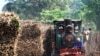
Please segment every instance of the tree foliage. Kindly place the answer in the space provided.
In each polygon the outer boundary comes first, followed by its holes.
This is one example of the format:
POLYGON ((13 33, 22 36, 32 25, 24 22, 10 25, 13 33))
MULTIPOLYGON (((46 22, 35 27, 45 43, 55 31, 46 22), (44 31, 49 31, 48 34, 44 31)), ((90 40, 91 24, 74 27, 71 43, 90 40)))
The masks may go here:
POLYGON ((41 21, 45 23, 51 23, 55 20, 59 19, 63 19, 66 15, 66 11, 63 11, 59 9, 56 9, 52 10, 44 10, 41 12, 42 20, 41 21))
MULTIPOLYGON (((100 14, 100 9, 99 11, 100 7, 100 1, 98 0, 7 0, 10 2, 6 4, 3 9, 5 11, 13 11, 17 13, 17 15, 18 13, 20 17, 24 19, 33 19, 41 21, 46 23, 50 23, 54 20, 64 18, 79 19, 83 19, 81 20, 86 21, 86 22, 85 26, 86 25, 91 22, 92 22, 91 24, 93 23, 94 27, 96 25, 98 30, 99 29, 100 29, 99 23, 100 24, 99 18, 100 14)), ((90 26, 90 25, 88 26, 89 28, 90 26)))
POLYGON ((9 0, 9 3, 5 5, 3 10, 6 11, 6 10, 9 11, 13 11, 17 13, 22 17, 20 18, 33 18, 40 15, 38 14, 43 10, 41 9, 46 8, 48 3, 46 2, 48 1, 40 0, 9 0))
POLYGON ((86 18, 94 22, 95 22, 96 26, 97 26, 97 30, 100 30, 100 25, 99 27, 100 22, 99 19, 100 21, 99 15, 100 17, 100 9, 99 11, 100 7, 100 0, 82 0, 82 1, 86 6, 86 8, 85 8, 88 12, 86 14, 86 18))

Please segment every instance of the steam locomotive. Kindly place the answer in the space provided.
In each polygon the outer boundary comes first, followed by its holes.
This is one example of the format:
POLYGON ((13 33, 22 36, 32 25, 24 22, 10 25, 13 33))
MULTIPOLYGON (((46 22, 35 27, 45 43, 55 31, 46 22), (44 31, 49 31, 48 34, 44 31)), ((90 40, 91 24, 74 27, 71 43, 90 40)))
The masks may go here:
POLYGON ((84 52, 83 42, 82 27, 82 20, 75 20, 65 19, 62 21, 56 21, 55 19, 54 23, 54 27, 55 37, 52 38, 54 38, 53 45, 54 46, 52 56, 84 56, 84 54, 85 50, 84 52))

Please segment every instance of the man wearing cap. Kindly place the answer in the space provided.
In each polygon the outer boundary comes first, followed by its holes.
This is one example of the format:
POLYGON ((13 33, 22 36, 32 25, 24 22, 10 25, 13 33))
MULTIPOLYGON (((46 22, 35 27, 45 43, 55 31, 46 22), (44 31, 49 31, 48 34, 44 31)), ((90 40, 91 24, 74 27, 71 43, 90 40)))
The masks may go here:
POLYGON ((64 32, 68 33, 72 33, 73 28, 72 25, 67 25, 65 28, 66 31, 64 32))

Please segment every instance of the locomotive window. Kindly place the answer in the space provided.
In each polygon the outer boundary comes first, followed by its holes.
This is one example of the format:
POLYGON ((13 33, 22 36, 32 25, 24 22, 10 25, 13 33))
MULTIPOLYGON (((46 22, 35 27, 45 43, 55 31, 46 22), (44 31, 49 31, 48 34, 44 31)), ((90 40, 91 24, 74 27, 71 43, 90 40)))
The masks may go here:
POLYGON ((75 26, 75 29, 79 29, 79 27, 77 26, 75 26))
POLYGON ((79 26, 77 26, 79 25, 75 26, 75 32, 79 32, 79 26))

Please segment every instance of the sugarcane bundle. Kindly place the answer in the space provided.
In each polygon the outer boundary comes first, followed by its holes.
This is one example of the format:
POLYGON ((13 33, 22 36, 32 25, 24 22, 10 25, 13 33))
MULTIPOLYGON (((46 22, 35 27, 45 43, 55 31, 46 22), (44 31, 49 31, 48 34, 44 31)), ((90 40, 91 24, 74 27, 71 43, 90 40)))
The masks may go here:
POLYGON ((0 14, 0 56, 13 56, 14 54, 14 44, 15 40, 18 35, 19 25, 19 19, 17 15, 15 13, 11 12, 3 12, 1 13, 0 14))
POLYGON ((19 23, 18 19, 19 19, 17 15, 15 13, 11 12, 12 13, 8 12, 2 12, 0 15, 0 42, 9 40, 9 38, 11 38, 16 37, 18 33, 19 23))
POLYGON ((21 35, 18 41, 18 43, 17 47, 18 45, 17 50, 17 55, 20 56, 39 56, 40 55, 41 56, 40 51, 41 51, 40 46, 41 48, 40 43, 41 43, 40 40, 41 30, 40 30, 37 22, 31 21, 33 22, 29 21, 24 21, 26 20, 22 21, 21 22, 21 26, 22 32, 21 30, 20 35, 21 35))
POLYGON ((24 37, 24 39, 34 39, 40 36, 41 34, 41 32, 38 26, 38 23, 34 22, 30 22, 26 23, 26 22, 22 24, 22 28, 21 37, 24 37))

